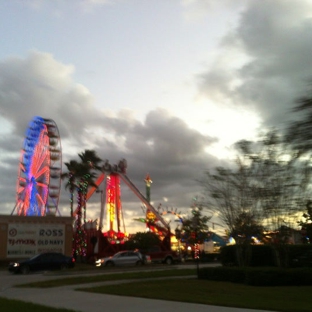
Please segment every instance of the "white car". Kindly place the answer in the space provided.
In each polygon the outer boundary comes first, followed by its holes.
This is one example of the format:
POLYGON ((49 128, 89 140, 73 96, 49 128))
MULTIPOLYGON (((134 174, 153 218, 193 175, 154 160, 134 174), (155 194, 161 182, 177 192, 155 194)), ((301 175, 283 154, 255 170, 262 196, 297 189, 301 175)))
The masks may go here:
POLYGON ((121 251, 117 253, 110 257, 102 258, 97 260, 96 262, 96 266, 118 266, 137 265, 141 265, 151 263, 151 259, 149 255, 144 255, 141 253, 137 251, 121 251))

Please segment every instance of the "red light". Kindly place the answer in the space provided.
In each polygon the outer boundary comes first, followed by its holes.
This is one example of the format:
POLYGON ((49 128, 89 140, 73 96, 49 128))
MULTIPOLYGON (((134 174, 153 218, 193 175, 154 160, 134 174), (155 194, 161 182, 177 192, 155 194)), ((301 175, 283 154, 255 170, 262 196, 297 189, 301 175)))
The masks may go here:
POLYGON ((123 239, 125 236, 125 234, 121 232, 118 232, 117 235, 118 240, 119 239, 123 239))

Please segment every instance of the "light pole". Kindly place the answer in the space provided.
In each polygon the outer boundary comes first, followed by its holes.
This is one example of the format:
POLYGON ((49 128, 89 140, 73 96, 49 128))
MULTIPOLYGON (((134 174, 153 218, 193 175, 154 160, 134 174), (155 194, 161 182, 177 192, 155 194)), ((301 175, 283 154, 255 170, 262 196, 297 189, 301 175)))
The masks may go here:
MULTIPOLYGON (((196 264, 197 272, 197 276, 199 279, 199 259, 200 261, 199 254, 199 248, 198 243, 195 243, 194 246, 194 252, 196 264)), ((195 236, 197 240, 197 232, 195 235, 195 236)))
POLYGON ((192 210, 193 218, 193 225, 195 237, 194 250, 194 257, 196 262, 197 274, 198 279, 199 277, 199 248, 198 241, 199 239, 198 234, 199 220, 199 211, 198 207, 194 207, 192 210))

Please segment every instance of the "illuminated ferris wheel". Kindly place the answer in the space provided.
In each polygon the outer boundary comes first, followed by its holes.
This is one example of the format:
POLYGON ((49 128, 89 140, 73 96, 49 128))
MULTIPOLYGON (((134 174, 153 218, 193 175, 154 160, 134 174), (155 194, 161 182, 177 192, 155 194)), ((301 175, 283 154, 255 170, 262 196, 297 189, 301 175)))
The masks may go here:
POLYGON ((58 206, 61 183, 61 176, 62 154, 60 136, 57 126, 53 120, 36 116, 29 124, 21 153, 17 180, 16 197, 16 204, 12 213, 22 216, 43 216, 51 214, 55 215, 58 211, 58 206))

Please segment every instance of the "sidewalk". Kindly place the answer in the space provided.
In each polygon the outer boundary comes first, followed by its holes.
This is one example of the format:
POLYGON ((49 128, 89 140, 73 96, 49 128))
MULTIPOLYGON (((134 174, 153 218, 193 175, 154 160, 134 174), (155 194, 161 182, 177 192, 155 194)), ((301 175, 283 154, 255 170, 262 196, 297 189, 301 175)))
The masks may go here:
POLYGON ((86 312, 101 312, 105 311, 128 312, 138 312, 142 311, 157 312, 173 312, 171 311, 188 312, 192 311, 201 312, 267 312, 269 311, 215 306, 160 300, 100 294, 85 292, 75 289, 111 284, 116 284, 128 281, 113 281, 90 284, 67 286, 40 289, 32 288, 17 288, 13 286, 3 287, 0 293, 0 297, 19 300, 52 307, 57 308, 64 308, 75 311, 86 312))

